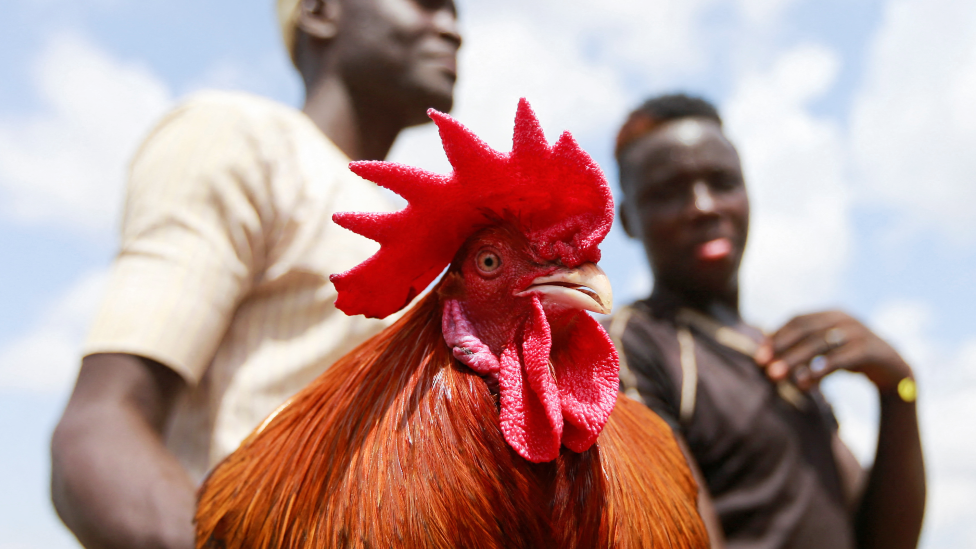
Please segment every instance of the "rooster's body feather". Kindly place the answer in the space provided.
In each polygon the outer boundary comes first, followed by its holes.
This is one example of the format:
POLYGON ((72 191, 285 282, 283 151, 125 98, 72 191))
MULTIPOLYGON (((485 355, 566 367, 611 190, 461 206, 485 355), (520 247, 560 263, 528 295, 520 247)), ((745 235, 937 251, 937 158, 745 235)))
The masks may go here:
POLYGON ((596 445, 580 454, 564 449, 553 462, 533 464, 519 457, 506 443, 498 426, 498 403, 483 379, 453 358, 441 332, 438 291, 434 290, 394 325, 350 353, 284 406, 207 478, 198 512, 198 547, 232 549, 392 548, 502 548, 705 547, 708 540, 696 509, 696 487, 669 427, 651 411, 621 395, 596 445))

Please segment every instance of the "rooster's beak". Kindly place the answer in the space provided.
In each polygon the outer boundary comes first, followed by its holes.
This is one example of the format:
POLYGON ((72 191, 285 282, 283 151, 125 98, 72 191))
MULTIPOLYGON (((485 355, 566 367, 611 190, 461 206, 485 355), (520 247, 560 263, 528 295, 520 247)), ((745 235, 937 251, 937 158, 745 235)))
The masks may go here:
POLYGON ((574 268, 562 268, 548 275, 536 278, 528 288, 515 295, 522 296, 537 294, 545 305, 592 311, 608 315, 612 309, 612 291, 609 280, 603 270, 594 263, 586 263, 574 268))

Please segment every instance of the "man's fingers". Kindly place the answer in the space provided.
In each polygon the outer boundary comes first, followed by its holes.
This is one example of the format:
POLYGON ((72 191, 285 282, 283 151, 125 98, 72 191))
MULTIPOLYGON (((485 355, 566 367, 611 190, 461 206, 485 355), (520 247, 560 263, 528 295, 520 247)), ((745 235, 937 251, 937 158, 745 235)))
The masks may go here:
POLYGON ((767 340, 761 344, 754 357, 757 364, 764 367, 767 366, 774 356, 774 352, 771 343, 767 340))
POLYGON ((835 370, 842 369, 854 372, 863 372, 865 366, 869 361, 867 347, 861 343, 851 343, 837 349, 829 355, 830 364, 835 370))
POLYGON ((790 367, 787 363, 781 360, 777 360, 770 364, 766 369, 767 374, 772 380, 777 381, 784 379, 789 375, 790 367))
POLYGON ((825 377, 838 370, 838 363, 835 362, 836 354, 832 351, 825 354, 816 356, 812 358, 804 372, 804 375, 797 375, 796 380, 797 386, 802 390, 807 390, 817 384, 825 377))
POLYGON ((847 317, 843 313, 832 311, 799 316, 791 320, 770 337, 770 341, 774 355, 781 355, 787 350, 796 345, 801 341, 816 333, 822 333, 832 327, 841 323, 847 317))
POLYGON ((838 370, 859 371, 859 367, 864 360, 864 353, 863 346, 855 343, 836 348, 811 360, 810 367, 810 374, 805 386, 798 381, 798 385, 802 389, 806 389, 821 381, 825 377, 838 370))
POLYGON ((791 379, 800 390, 807 390, 831 373, 841 369, 865 374, 879 388, 888 388, 911 374, 911 370, 895 351, 856 320, 843 313, 835 311, 802 316, 794 318, 765 342, 756 356, 757 363, 764 368, 768 377, 775 382, 791 379))
MULTIPOLYGON (((780 354, 767 368, 767 374, 771 379, 778 381, 786 378, 792 372, 801 366, 807 368, 808 363, 815 357, 824 353, 829 350, 828 346, 820 332, 808 335, 797 343, 780 354)), ((807 375, 801 371, 797 373, 801 376, 807 375)), ((798 377, 796 372, 793 377, 798 377)))

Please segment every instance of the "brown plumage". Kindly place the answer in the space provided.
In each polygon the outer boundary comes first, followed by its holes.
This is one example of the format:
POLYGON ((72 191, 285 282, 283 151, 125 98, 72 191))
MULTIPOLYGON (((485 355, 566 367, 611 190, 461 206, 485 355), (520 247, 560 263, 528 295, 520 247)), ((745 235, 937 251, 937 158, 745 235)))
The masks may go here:
POLYGON ((440 298, 436 289, 391 327, 353 351, 296 396, 212 473, 202 488, 197 516, 198 548, 450 548, 593 548, 708 547, 707 535, 696 509, 696 485, 668 426, 648 409, 621 395, 596 445, 580 455, 563 448, 556 461, 536 464, 524 460, 507 445, 498 427, 498 403, 483 379, 455 359, 444 342, 440 324, 440 298))

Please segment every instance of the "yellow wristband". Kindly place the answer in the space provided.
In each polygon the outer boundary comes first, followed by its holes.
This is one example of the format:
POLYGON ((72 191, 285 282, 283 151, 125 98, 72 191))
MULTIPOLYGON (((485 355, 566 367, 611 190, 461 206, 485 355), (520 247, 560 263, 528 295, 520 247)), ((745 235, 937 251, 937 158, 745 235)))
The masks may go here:
POLYGON ((906 377, 899 382, 897 386, 897 394, 905 403, 911 403, 915 401, 917 396, 917 387, 915 382, 911 377, 906 377))

